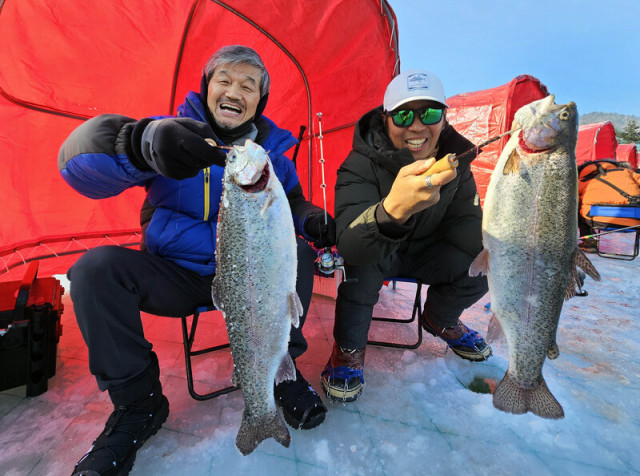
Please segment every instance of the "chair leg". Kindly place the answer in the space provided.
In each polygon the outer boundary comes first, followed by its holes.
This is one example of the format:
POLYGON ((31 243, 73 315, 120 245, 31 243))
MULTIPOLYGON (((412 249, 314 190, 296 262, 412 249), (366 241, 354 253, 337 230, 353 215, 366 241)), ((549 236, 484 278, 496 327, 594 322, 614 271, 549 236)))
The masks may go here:
POLYGON ((615 259, 632 261, 638 256, 640 249, 640 230, 636 230, 634 240, 633 250, 632 254, 618 253, 608 252, 604 252, 600 250, 600 239, 597 240, 596 252, 598 256, 602 257, 615 259))
POLYGON ((397 319, 381 317, 372 317, 372 321, 377 321, 399 323, 410 323, 416 321, 418 330, 418 337, 416 342, 412 344, 368 340, 366 344, 371 345, 393 348, 414 349, 418 348, 422 342, 423 330, 420 321, 420 316, 422 309, 421 296, 422 282, 416 282, 417 288, 412 311, 412 317, 409 319, 397 319))
POLYGON ((227 348, 230 347, 228 343, 194 351, 192 350, 200 312, 196 310, 193 315, 191 327, 188 331, 187 320, 188 316, 181 317, 186 373, 188 389, 190 396, 194 399, 200 401, 211 399, 238 389, 236 386, 228 386, 213 392, 202 394, 195 391, 192 370, 192 364, 191 357, 194 356, 227 348))

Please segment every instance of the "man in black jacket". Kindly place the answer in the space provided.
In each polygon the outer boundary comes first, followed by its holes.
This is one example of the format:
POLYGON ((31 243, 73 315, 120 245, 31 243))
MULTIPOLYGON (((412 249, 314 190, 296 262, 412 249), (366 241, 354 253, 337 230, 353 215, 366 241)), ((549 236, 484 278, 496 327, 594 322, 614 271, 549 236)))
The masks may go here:
POLYGON ((461 154, 473 149, 474 145, 454 130, 446 120, 446 104, 442 82, 432 72, 415 70, 402 73, 392 80, 385 93, 383 106, 370 111, 359 120, 354 134, 353 149, 337 172, 335 211, 338 250, 344 259, 348 281, 339 286, 335 315, 334 334, 335 342, 331 356, 322 376, 322 385, 329 398, 335 401, 354 401, 361 394, 364 382, 363 371, 365 349, 373 309, 385 279, 396 276, 419 279, 430 286, 420 324, 430 333, 444 340, 459 357, 473 361, 483 361, 491 355, 491 350, 482 337, 458 320, 463 311, 481 298, 488 290, 486 278, 468 276, 469 265, 482 248, 481 222, 482 213, 470 164, 473 157, 463 156, 457 168, 426 177, 422 175, 439 159, 450 153, 461 154))

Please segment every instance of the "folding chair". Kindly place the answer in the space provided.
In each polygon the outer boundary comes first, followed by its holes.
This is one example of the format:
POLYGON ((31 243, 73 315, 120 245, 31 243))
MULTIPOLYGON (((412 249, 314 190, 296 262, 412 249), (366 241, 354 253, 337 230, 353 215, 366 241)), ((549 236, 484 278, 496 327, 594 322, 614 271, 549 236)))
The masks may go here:
POLYGON ((421 345, 423 332, 419 317, 422 311, 422 303, 421 292, 423 283, 419 280, 410 278, 394 277, 387 280, 392 281, 394 290, 396 289, 396 282, 416 283, 417 287, 413 305, 411 318, 405 319, 398 319, 383 317, 372 317, 372 321, 378 321, 402 324, 417 322, 418 334, 417 341, 412 344, 407 344, 403 343, 368 340, 367 345, 374 345, 384 347, 410 349, 416 349, 421 345))
POLYGON ((201 306, 194 310, 190 328, 188 328, 187 320, 189 315, 181 317, 186 372, 188 389, 189 393, 193 399, 200 401, 211 399, 238 389, 238 387, 231 385, 209 393, 201 394, 195 391, 192 370, 192 362, 191 358, 194 356, 217 351, 229 348, 229 343, 222 344, 202 349, 194 350, 192 349, 199 319, 200 313, 215 310, 215 306, 201 306))
MULTIPOLYGON (((609 232, 635 233, 633 249, 631 254, 607 252, 600 250, 600 240, 598 236, 596 250, 599 256, 616 259, 627 260, 633 260, 639 254, 640 246, 640 228, 636 227, 624 227, 611 225, 609 226, 599 226, 594 224, 593 228, 596 233, 609 232)), ((621 206, 591 205, 590 214, 593 217, 610 217, 638 219, 638 225, 640 225, 640 207, 627 205, 621 206)))

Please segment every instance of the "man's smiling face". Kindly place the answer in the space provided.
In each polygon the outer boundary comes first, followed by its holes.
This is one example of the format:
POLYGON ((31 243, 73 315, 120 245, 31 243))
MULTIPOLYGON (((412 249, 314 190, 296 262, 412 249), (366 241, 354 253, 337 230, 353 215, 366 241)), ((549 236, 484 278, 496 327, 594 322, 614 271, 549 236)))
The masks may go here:
POLYGON ((241 63, 239 64, 225 64, 216 69, 209 82, 208 89, 207 104, 216 122, 224 128, 229 129, 234 128, 252 119, 255 115, 260 98, 260 83, 261 73, 260 69, 250 64, 241 63))
MULTIPOLYGON (((395 126, 391 117, 383 115, 383 120, 387 121, 387 129, 390 140, 397 149, 408 148, 415 160, 424 159, 434 156, 437 150, 439 137, 445 125, 445 113, 442 118, 438 123, 430 125, 424 125, 418 117, 414 117, 412 124, 407 127, 401 127, 395 126)), ((417 109, 427 107, 442 108, 442 105, 434 101, 416 100, 403 105, 402 108, 409 109, 417 109)))

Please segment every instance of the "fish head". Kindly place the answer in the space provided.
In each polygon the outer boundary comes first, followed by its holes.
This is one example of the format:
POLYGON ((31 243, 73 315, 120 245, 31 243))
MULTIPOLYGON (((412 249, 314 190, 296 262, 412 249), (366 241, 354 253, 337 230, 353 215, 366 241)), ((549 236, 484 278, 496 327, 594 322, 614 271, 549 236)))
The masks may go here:
POLYGON ((227 157, 225 169, 225 176, 227 181, 233 183, 247 192, 257 192, 263 190, 266 186, 269 180, 270 172, 268 155, 262 147, 249 139, 247 139, 244 146, 233 146, 227 157))
POLYGON ((575 149, 575 144, 577 140, 578 124, 578 115, 576 106, 574 102, 560 105, 555 104, 555 95, 550 95, 542 99, 535 101, 520 108, 514 116, 514 124, 522 129, 519 133, 519 145, 522 150, 529 153, 545 152, 562 145, 575 149))

